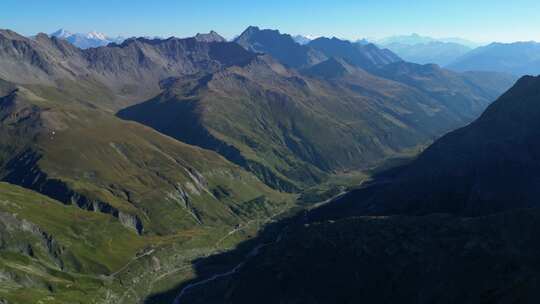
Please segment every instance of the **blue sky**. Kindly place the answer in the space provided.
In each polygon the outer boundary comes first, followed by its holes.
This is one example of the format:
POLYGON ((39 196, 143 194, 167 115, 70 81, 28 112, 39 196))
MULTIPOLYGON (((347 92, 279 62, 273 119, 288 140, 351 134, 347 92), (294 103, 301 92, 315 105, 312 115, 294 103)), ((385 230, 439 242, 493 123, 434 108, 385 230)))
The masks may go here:
POLYGON ((63 28, 76 32, 85 32, 96 30, 111 35, 135 36, 150 35, 187 37, 199 32, 206 32, 212 29, 229 38, 238 34, 249 25, 279 29, 283 32, 317 36, 334 36, 351 39, 367 37, 379 38, 391 35, 417 33, 438 37, 460 37, 483 42, 494 41, 540 40, 540 0, 534 0, 429 0, 335 0, 331 1, 313 0, 308 1, 286 0, 261 1, 251 0, 159 0, 153 1, 145 0, 0 0, 0 28, 8 28, 27 35, 43 32, 49 33, 59 28, 63 28))

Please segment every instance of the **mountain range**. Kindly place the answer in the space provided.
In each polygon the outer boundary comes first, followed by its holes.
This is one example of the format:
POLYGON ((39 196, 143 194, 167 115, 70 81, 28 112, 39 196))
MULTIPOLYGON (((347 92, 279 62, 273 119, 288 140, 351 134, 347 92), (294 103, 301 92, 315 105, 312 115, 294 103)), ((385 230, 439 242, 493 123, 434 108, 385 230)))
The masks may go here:
POLYGON ((520 76, 525 75, 535 75, 540 74, 540 43, 532 42, 498 43, 493 43, 476 49, 462 56, 455 61, 448 65, 448 68, 458 71, 468 71, 472 70, 483 71, 497 71, 509 73, 520 76))
POLYGON ((392 36, 380 39, 370 39, 373 43, 381 45, 397 44, 404 45, 415 45, 428 44, 434 42, 450 43, 459 44, 467 47, 472 49, 480 46, 483 44, 465 39, 452 37, 448 38, 435 38, 427 36, 423 36, 415 33, 408 35, 404 35, 392 36))
POLYGON ((498 94, 497 87, 508 85, 512 80, 503 75, 474 73, 458 74, 432 66, 422 66, 402 62, 387 50, 380 50, 373 45, 361 48, 343 40, 319 38, 303 46, 294 43, 290 36, 275 31, 261 30, 250 27, 236 40, 247 50, 264 50, 271 56, 290 66, 304 67, 315 58, 331 58, 295 71, 268 56, 259 56, 243 67, 236 66, 214 73, 173 79, 160 96, 119 111, 119 117, 137 121, 182 141, 217 151, 231 161, 253 172, 268 184, 277 189, 292 191, 320 182, 333 172, 373 166, 385 157, 414 147, 474 118, 498 94), (486 77, 495 82, 484 87, 486 77), (373 70, 372 75, 362 68, 373 70))
MULTIPOLYGON (((363 47, 373 44, 383 49, 387 49, 405 61, 421 64, 434 64, 458 71, 493 71, 512 74, 518 76, 540 73, 536 59, 537 48, 538 42, 495 43, 487 45, 460 38, 434 38, 417 34, 410 35, 392 36, 380 39, 365 39, 357 40, 353 44, 363 47)), ((274 57, 289 67, 292 60, 297 64, 308 66, 321 61, 325 56, 314 50, 316 47, 306 48, 293 46, 292 43, 306 46, 311 43, 318 43, 327 38, 321 37, 318 42, 313 42, 319 38, 296 35, 290 36, 289 47, 283 49, 284 54, 276 54, 277 49, 272 52, 274 57), (305 63, 299 63, 299 59, 289 59, 284 57, 297 58, 304 57, 305 63)), ((110 37, 100 32, 74 33, 61 29, 49 35, 49 36, 65 40, 81 49, 94 48, 107 45, 111 43, 121 44, 127 38, 121 37, 110 37)), ((266 35, 271 40, 269 30, 260 31, 257 27, 248 28, 243 34, 243 38, 239 36, 234 39, 237 43, 247 45, 251 30, 257 35, 266 35)), ((195 39, 209 39, 223 42, 227 40, 213 31, 207 34, 196 34, 195 39)), ((266 53, 272 51, 255 45, 250 45, 250 51, 266 53)), ((149 40, 163 39, 159 37, 144 37, 149 40)), ((267 46, 275 46, 271 41, 267 41, 267 46)), ((346 42, 348 41, 336 38, 336 40, 346 42)), ((297 68, 301 66, 290 66, 297 68)))
POLYGON ((384 44, 384 46, 397 54, 405 60, 421 64, 426 64, 430 63, 437 64, 441 66, 445 66, 457 60, 461 57, 469 53, 472 49, 466 46, 457 43, 434 41, 431 42, 415 44, 412 45, 396 43, 384 44))
POLYGON ((309 43, 314 38, 301 35, 296 35, 292 37, 294 40, 296 42, 302 45, 309 43))
POLYGON ((95 31, 87 33, 72 33, 64 29, 60 29, 50 34, 50 36, 65 40, 82 49, 93 48, 107 45, 111 43, 121 43, 126 38, 120 37, 109 37, 104 34, 95 31))
POLYGON ((426 36, 422 36, 417 34, 387 37, 383 39, 375 40, 374 43, 378 45, 389 49, 394 52, 406 61, 422 64, 426 64, 430 63, 437 64, 441 66, 445 66, 453 62, 470 51, 479 46, 479 44, 466 40, 457 38, 443 38, 439 39, 426 36))
POLYGON ((206 284, 204 293, 195 287, 181 299, 188 303, 250 303, 255 299, 263 303, 328 303, 332 302, 407 303, 510 303, 514 302, 535 303, 540 299, 537 290, 539 282, 538 255, 539 210, 538 199, 539 174, 537 169, 540 150, 537 144, 540 113, 540 77, 525 76, 496 101, 473 123, 443 136, 410 163, 380 174, 371 182, 326 206, 304 214, 283 229, 275 241, 267 243, 268 248, 246 260, 233 276, 206 284))
POLYGON ((9 303, 32 303, 47 300, 63 303, 132 303, 145 301, 150 295, 188 280, 191 263, 255 237, 264 225, 301 207, 300 193, 350 171, 366 172, 391 158, 413 153, 449 131, 467 125, 481 114, 488 105, 515 82, 516 77, 494 72, 454 72, 435 65, 422 65, 406 62, 389 50, 370 44, 362 45, 335 38, 319 38, 302 45, 278 31, 250 27, 231 43, 215 32, 182 39, 173 37, 166 39, 133 38, 89 48, 75 46, 68 33, 40 34, 29 38, 9 30, 0 30, 0 190, 0 273, 9 288, 0 288, 0 299, 9 303))

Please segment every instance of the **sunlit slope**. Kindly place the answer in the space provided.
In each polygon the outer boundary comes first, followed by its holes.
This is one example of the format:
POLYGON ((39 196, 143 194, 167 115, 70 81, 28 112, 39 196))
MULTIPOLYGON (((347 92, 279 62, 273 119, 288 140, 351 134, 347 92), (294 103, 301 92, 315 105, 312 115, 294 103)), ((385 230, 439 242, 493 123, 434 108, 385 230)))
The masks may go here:
POLYGON ((215 153, 181 143, 135 123, 123 121, 107 113, 74 104, 64 104, 39 97, 21 86, 2 99, 4 130, 12 130, 21 143, 19 147, 5 146, 17 151, 4 161, 2 172, 4 180, 35 190, 68 204, 75 204, 84 209, 107 213, 138 232, 169 233, 196 225, 233 224, 252 215, 244 209, 255 201, 264 214, 286 198, 270 189, 253 176, 215 153))
POLYGON ((480 85, 482 76, 462 75, 431 66, 397 63, 395 67, 381 68, 379 77, 368 73, 339 59, 331 59, 300 72, 287 69, 272 58, 261 56, 247 65, 230 67, 219 72, 178 78, 170 82, 163 93, 152 99, 119 112, 119 117, 140 122, 184 142, 214 150, 233 162, 256 174, 260 179, 277 189, 292 191, 321 182, 330 174, 351 170, 365 169, 376 165, 388 157, 413 149, 434 139, 452 129, 466 124, 476 117, 497 96, 497 92, 511 84, 511 80, 503 78, 492 81, 498 84, 480 85))
POLYGON ((109 274, 123 266, 131 257, 144 248, 146 240, 138 236, 113 218, 107 215, 83 210, 74 206, 68 206, 32 191, 4 183, 0 183, 0 238, 2 245, 0 249, 0 270, 5 278, 0 289, 0 298, 5 298, 14 303, 32 303, 42 298, 51 290, 61 294, 65 302, 73 301, 100 288, 103 284, 96 276, 100 274, 109 274))

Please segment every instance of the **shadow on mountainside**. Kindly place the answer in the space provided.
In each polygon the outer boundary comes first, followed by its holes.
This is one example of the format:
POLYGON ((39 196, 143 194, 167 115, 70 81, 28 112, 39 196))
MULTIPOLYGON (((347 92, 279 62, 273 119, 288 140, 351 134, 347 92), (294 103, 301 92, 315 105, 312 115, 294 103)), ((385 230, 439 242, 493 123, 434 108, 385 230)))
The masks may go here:
POLYGON ((354 217, 364 210, 362 205, 374 195, 395 184, 399 175, 407 165, 376 173, 371 181, 313 210, 301 212, 268 224, 256 238, 243 242, 233 250, 193 261, 196 277, 165 292, 152 295, 146 299, 145 304, 164 303, 252 303, 254 299, 261 303, 332 303, 354 303, 360 298, 369 303, 393 303, 403 296, 402 303, 428 303, 442 295, 441 303, 455 303, 460 298, 465 303, 537 303, 539 297, 536 291, 540 284, 538 233, 540 229, 540 209, 520 209, 476 217, 434 213, 426 215, 404 215, 376 217, 354 217))
POLYGON ((244 241, 232 250, 207 257, 197 259, 192 262, 193 267, 196 274, 194 279, 185 282, 167 291, 150 295, 144 302, 145 304, 178 303, 184 303, 184 298, 187 297, 192 289, 204 288, 204 285, 212 281, 223 279, 233 274, 243 266, 244 262, 258 254, 260 250, 264 250, 264 247, 269 246, 278 241, 281 234, 293 228, 294 225, 300 225, 305 222, 305 216, 302 214, 298 214, 269 224, 261 231, 257 237, 244 241), (175 301, 182 293, 182 301, 175 301))
POLYGON ((198 295, 202 289, 212 302, 219 302, 226 290, 220 287, 220 281, 224 282, 239 271, 247 261, 256 256, 267 248, 281 241, 283 237, 291 231, 295 231, 308 224, 321 221, 338 219, 348 217, 347 213, 353 202, 367 198, 374 193, 374 189, 378 189, 391 182, 393 178, 407 166, 407 161, 406 163, 372 172, 373 176, 370 181, 347 193, 339 195, 319 207, 308 210, 297 210, 288 215, 265 226, 257 236, 241 243, 235 248, 229 251, 206 257, 197 259, 192 262, 195 274, 195 278, 180 284, 169 290, 150 295, 144 302, 145 304, 178 303, 189 303, 193 301, 190 297, 191 293, 198 295))

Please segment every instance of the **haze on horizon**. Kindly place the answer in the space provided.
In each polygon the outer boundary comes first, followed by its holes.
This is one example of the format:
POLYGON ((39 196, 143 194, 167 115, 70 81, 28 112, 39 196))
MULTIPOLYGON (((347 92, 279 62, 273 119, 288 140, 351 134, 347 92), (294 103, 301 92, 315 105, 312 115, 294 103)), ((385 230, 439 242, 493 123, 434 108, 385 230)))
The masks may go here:
POLYGON ((91 2, 68 0, 47 1, 33 0, 3 0, 0 6, 0 28, 8 28, 25 35, 31 35, 41 32, 50 33, 60 28, 76 32, 98 31, 113 36, 168 36, 186 37, 201 32, 216 31, 225 37, 231 38, 239 34, 249 25, 256 25, 262 28, 278 29, 283 32, 308 36, 334 36, 347 39, 376 38, 414 33, 437 38, 456 37, 478 42, 504 42, 540 40, 540 19, 534 15, 540 10, 540 2, 532 0, 503 1, 483 0, 474 1, 458 0, 450 2, 419 0, 412 4, 408 0, 363 1, 343 0, 337 4, 333 1, 320 1, 276 0, 271 3, 244 0, 218 1, 211 0, 203 1, 190 0, 180 1, 165 0, 158 3, 138 0, 122 0, 114 1, 96 0, 91 2))

